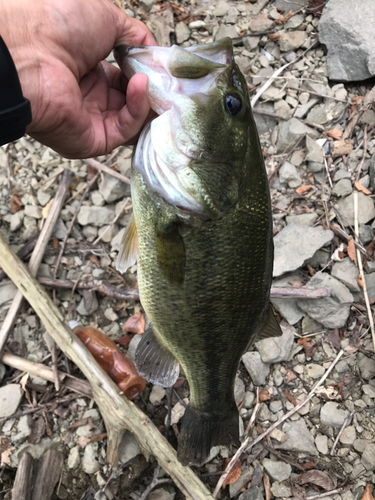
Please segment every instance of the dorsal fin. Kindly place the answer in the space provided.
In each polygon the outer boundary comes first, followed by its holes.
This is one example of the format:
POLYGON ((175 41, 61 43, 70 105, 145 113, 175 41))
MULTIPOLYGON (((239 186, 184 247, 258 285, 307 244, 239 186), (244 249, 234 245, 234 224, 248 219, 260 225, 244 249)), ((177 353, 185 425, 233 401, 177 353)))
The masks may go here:
POLYGON ((138 236, 135 221, 133 213, 130 221, 125 231, 122 243, 120 247, 116 265, 117 270, 122 273, 126 272, 128 268, 135 264, 138 258, 138 236))
POLYGON ((282 331, 277 321, 271 304, 270 304, 266 315, 264 323, 259 333, 256 338, 256 342, 267 338, 274 337, 278 337, 282 335, 282 331))

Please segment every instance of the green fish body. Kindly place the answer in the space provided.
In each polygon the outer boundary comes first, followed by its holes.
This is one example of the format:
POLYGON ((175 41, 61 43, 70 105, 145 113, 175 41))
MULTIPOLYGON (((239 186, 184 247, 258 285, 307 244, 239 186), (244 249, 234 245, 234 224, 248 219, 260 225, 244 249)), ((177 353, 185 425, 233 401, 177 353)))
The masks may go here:
POLYGON ((134 220, 127 231, 117 265, 122 272, 137 259, 139 288, 142 304, 152 324, 137 348, 136 365, 140 373, 155 384, 172 386, 179 373, 179 362, 190 385, 190 402, 183 419, 179 438, 178 457, 183 464, 201 464, 208 456, 212 446, 239 442, 239 419, 234 397, 234 381, 241 356, 255 339, 279 335, 280 331, 269 304, 269 297, 273 264, 272 221, 268 182, 258 137, 250 106, 246 82, 234 60, 230 39, 184 50, 178 47, 118 49, 117 60, 127 76, 142 71, 149 75, 151 105, 160 116, 146 126, 140 137, 133 161, 131 186, 134 220))

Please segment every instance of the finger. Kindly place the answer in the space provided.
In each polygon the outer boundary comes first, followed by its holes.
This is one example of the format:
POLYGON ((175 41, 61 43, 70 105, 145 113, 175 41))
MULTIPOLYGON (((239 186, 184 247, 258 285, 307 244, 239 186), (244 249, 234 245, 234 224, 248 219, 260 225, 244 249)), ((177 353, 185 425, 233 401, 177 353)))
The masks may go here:
POLYGON ((128 85, 126 99, 127 103, 117 114, 109 113, 105 121, 105 126, 107 141, 107 150, 109 151, 119 146, 128 142, 139 133, 148 115, 150 108, 148 97, 148 77, 143 74, 137 74, 131 78, 128 85))

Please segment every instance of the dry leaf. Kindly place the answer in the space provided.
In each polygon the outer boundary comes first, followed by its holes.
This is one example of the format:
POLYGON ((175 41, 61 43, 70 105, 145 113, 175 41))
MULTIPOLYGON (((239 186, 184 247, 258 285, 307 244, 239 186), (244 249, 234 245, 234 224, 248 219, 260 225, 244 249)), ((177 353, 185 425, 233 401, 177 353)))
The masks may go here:
POLYGON ((327 131, 327 135, 332 138, 336 140, 340 140, 342 138, 343 132, 337 129, 331 129, 327 131))
POLYGON ((303 338, 299 338, 297 342, 297 344, 298 346, 303 345, 307 342, 310 342, 311 340, 311 338, 305 337, 303 338))
POLYGON ((42 210, 42 218, 45 219, 47 218, 54 200, 54 198, 52 198, 45 206, 42 210))
POLYGON ((54 250, 57 250, 59 246, 59 244, 58 240, 54 235, 52 238, 52 245, 54 250))
POLYGON ((266 390, 262 390, 259 395, 259 400, 262 402, 269 400, 270 400, 270 396, 268 391, 266 390))
POLYGON ((309 470, 315 468, 317 466, 318 462, 307 462, 303 464, 302 465, 302 466, 304 469, 309 470))
POLYGON ((332 158, 336 158, 345 155, 350 154, 352 151, 352 145, 350 139, 346 139, 344 140, 334 141, 333 145, 332 158))
POLYGON ((307 358, 311 358, 316 351, 318 346, 316 343, 312 342, 308 342, 303 345, 303 347, 304 351, 307 358))
POLYGON ((29 403, 30 402, 31 402, 30 394, 27 388, 26 387, 29 377, 29 373, 25 373, 22 377, 20 381, 20 384, 25 394, 25 396, 29 403))
POLYGON ((286 383, 290 383, 289 382, 294 380, 298 377, 297 376, 292 370, 288 369, 287 372, 286 383))
POLYGON ((302 474, 297 481, 299 485, 308 484, 312 484, 320 487, 327 491, 334 489, 334 484, 331 478, 326 472, 317 470, 312 470, 302 474))
POLYGON ((375 500, 372 494, 372 488, 370 484, 367 484, 366 488, 365 489, 361 500, 375 500))
POLYGON ((290 403, 291 403, 295 406, 297 405, 297 401, 296 400, 292 395, 286 388, 284 391, 284 394, 290 403))
POLYGON ((366 188, 361 184, 359 182, 355 181, 354 185, 356 189, 366 195, 370 195, 372 194, 370 190, 366 188))
POLYGON ((350 259, 356 264, 357 264, 356 251, 355 244, 354 240, 352 236, 350 236, 350 239, 347 246, 347 252, 350 259))
POLYGON ((309 191, 313 188, 313 185, 302 185, 295 190, 298 195, 300 195, 304 194, 309 191))
POLYGON ((125 324, 123 329, 125 333, 129 332, 139 334, 143 334, 145 329, 145 322, 144 315, 141 313, 136 313, 127 320, 125 324))
POLYGON ((240 477, 241 473, 241 464, 240 460, 237 460, 234 465, 230 472, 228 474, 225 479, 222 487, 224 488, 228 485, 233 483, 240 477))
POLYGON ((9 201, 10 209, 12 213, 13 214, 17 212, 23 208, 24 206, 17 196, 14 195, 9 201))
POLYGON ((328 342, 338 353, 341 349, 341 347, 339 331, 338 329, 334 329, 336 330, 332 331, 325 336, 325 342, 328 342))
POLYGON ((128 349, 130 342, 136 334, 134 333, 130 333, 132 334, 128 334, 116 340, 114 340, 115 343, 120 344, 123 348, 128 349))

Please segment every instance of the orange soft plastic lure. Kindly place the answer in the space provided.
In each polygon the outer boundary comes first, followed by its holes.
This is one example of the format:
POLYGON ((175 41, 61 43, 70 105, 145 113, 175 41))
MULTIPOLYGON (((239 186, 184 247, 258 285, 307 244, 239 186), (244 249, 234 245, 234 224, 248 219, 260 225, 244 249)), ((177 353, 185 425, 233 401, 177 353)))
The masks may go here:
POLYGON ((87 348, 100 366, 111 378, 119 387, 128 399, 132 400, 144 390, 147 381, 139 375, 132 361, 121 353, 114 342, 110 338, 100 331, 94 328, 89 327, 75 326, 71 325, 72 329, 75 334, 87 348))

